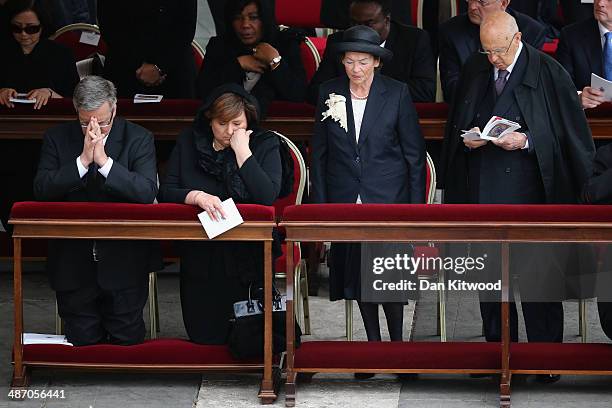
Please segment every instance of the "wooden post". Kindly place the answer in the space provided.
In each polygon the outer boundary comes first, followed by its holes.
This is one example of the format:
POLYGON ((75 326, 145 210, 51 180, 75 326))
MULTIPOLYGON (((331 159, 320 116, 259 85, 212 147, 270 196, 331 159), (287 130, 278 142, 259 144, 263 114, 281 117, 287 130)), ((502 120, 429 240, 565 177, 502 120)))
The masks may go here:
POLYGON ((22 242, 21 238, 13 238, 14 252, 14 297, 13 301, 14 305, 14 343, 13 347, 14 361, 14 367, 13 376, 11 384, 12 387, 28 387, 28 377, 26 373, 26 369, 23 364, 23 346, 22 342, 23 328, 23 307, 22 284, 22 242))
POLYGON ((502 275, 501 312, 501 342, 502 352, 500 390, 500 408, 510 408, 510 384, 511 380, 510 367, 510 346, 511 342, 510 333, 509 303, 510 299, 510 275, 509 271, 510 253, 508 242, 501 242, 501 258, 502 263, 501 268, 502 275))
POLYGON ((286 347, 286 371, 287 375, 285 387, 286 396, 285 401, 285 406, 290 407, 295 407, 296 389, 296 374, 294 370, 295 336, 294 298, 294 258, 293 260, 295 242, 287 240, 286 245, 286 335, 287 344, 286 347))
POLYGON ((277 396, 274 387, 272 376, 272 361, 273 357, 272 342, 272 286, 273 282, 272 269, 272 241, 265 241, 263 246, 264 254, 264 345, 264 372, 262 381, 260 391, 258 396, 263 404, 271 404, 276 400, 277 396))

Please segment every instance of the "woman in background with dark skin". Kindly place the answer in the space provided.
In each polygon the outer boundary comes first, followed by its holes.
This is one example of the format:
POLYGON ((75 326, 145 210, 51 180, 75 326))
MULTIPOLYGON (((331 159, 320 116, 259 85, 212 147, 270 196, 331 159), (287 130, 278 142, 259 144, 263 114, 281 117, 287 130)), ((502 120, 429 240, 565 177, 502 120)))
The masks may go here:
POLYGON ((298 34, 290 30, 280 31, 273 21, 273 15, 266 2, 255 0, 227 0, 225 9, 226 35, 211 38, 206 50, 206 56, 197 80, 198 97, 206 98, 212 89, 226 83, 236 83, 255 96, 260 105, 262 116, 266 115, 269 103, 273 100, 282 100, 296 102, 304 101, 306 93, 306 77, 300 56, 299 44, 302 39, 298 34))
POLYGON ((48 39, 49 22, 48 13, 39 2, 32 0, 8 0, 4 6, 4 16, 9 23, 4 32, 4 39, 0 44, 3 61, 0 65, 0 105, 11 108, 15 105, 9 100, 21 92, 27 94, 27 98, 35 100, 34 109, 38 109, 47 104, 51 98, 71 97, 75 87, 79 80, 74 57, 71 50, 48 39))
MULTIPOLYGON (((200 207, 214 219, 225 216, 221 203, 230 197, 237 203, 247 203, 269 205, 277 198, 280 189, 282 172, 278 138, 275 133, 258 128, 258 118, 256 100, 237 84, 228 84, 214 90, 197 115, 193 126, 181 133, 168 163, 166 176, 160 187, 158 201, 183 203, 200 207)), ((263 260, 261 243, 214 242, 182 242, 179 247, 180 263, 181 300, 184 324, 190 340, 202 344, 223 344, 227 342, 233 310, 233 303, 247 298, 250 282, 261 282, 263 275, 263 260)))

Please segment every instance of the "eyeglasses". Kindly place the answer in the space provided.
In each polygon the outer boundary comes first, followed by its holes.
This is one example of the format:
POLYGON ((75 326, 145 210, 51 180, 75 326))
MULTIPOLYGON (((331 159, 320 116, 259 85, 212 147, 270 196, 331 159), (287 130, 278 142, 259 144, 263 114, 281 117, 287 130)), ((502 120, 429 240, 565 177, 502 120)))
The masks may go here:
POLYGON ((481 48, 478 52, 485 55, 490 56, 501 56, 506 55, 509 51, 512 45, 514 39, 517 33, 515 33, 512 38, 508 46, 505 50, 499 49, 492 50, 488 51, 481 48))
POLYGON ((41 25, 30 25, 23 27, 20 26, 15 24, 11 24, 11 29, 12 33, 17 34, 19 34, 23 32, 30 35, 38 33, 41 31, 41 25))
MULTIPOLYGON (((110 119, 106 121, 100 122, 98 122, 99 127, 102 129, 103 129, 107 128, 111 126, 114 118, 115 112, 114 110, 113 112, 110 119)), ((81 129, 82 128, 86 128, 89 126, 89 122, 80 122, 81 129)))
POLYGON ((489 5, 490 4, 497 2, 499 0, 464 0, 468 3, 473 2, 477 2, 479 6, 485 7, 489 5))

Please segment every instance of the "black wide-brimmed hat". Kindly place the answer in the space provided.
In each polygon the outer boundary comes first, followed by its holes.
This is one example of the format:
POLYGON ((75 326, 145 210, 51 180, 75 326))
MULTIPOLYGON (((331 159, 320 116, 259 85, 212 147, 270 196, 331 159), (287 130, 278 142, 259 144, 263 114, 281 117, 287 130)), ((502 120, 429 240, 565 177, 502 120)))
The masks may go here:
POLYGON ((364 25, 356 25, 344 31, 342 41, 334 45, 337 53, 351 52, 360 52, 367 53, 386 61, 391 59, 394 56, 392 52, 380 46, 381 42, 381 39, 378 33, 373 29, 364 25))

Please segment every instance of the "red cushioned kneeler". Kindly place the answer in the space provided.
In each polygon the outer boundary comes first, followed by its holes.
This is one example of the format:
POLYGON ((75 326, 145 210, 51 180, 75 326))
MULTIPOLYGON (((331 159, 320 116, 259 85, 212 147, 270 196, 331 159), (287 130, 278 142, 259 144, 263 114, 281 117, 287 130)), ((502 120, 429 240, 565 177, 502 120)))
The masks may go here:
POLYGON ((36 362, 40 363, 49 362, 64 364, 109 364, 132 365, 223 365, 250 364, 263 364, 261 359, 255 360, 236 360, 230 354, 227 346, 217 345, 201 345, 179 339, 160 339, 156 340, 148 340, 141 344, 132 346, 98 345, 75 347, 60 345, 24 345, 24 359, 26 363, 36 362))
POLYGON ((323 368, 356 369, 418 369, 425 370, 446 369, 489 370, 493 371, 501 369, 501 343, 460 342, 447 343, 433 342, 366 342, 360 341, 346 342, 324 341, 302 342, 300 347, 295 352, 295 361, 294 365, 296 369, 319 369, 323 368))
POLYGON ((612 372, 612 344, 607 344, 561 343, 513 343, 511 346, 510 365, 511 370, 573 370, 596 371, 607 371, 612 372))

